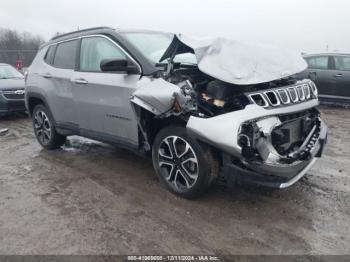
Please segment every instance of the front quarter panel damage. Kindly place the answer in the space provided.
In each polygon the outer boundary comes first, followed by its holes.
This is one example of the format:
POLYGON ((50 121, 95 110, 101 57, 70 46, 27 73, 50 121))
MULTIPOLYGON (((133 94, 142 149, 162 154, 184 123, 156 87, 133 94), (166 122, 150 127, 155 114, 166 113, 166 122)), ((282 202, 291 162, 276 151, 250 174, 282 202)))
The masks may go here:
POLYGON ((292 152, 298 152, 299 157, 291 157, 291 154, 280 155, 273 145, 271 138, 272 132, 282 126, 283 124, 277 116, 281 116, 312 109, 319 104, 317 98, 312 100, 299 104, 271 109, 266 109, 254 104, 247 105, 245 109, 232 112, 209 118, 203 118, 191 116, 187 124, 188 131, 195 137, 221 150, 225 153, 240 161, 243 165, 249 169, 264 175, 280 176, 290 180, 302 172, 304 173, 313 165, 309 164, 315 162, 313 159, 320 156, 324 144, 326 140, 327 127, 319 117, 316 118, 317 128, 312 128, 309 135, 299 149, 292 152), (254 127, 253 137, 249 138, 243 131, 247 124, 254 127), (242 134, 247 137, 248 143, 242 144, 241 138, 242 134), (256 151, 246 151, 247 147, 256 151), (317 133, 314 129, 318 129, 317 133))
POLYGON ((159 78, 137 89, 133 94, 131 98, 131 102, 151 112, 156 115, 159 115, 167 111, 172 108, 175 96, 181 94, 180 87, 169 82, 161 78, 159 78))
POLYGON ((317 106, 319 103, 317 99, 314 99, 302 104, 298 104, 283 108, 272 109, 268 110, 254 104, 247 105, 244 110, 240 110, 209 118, 203 118, 191 116, 187 124, 187 127, 189 131, 200 139, 205 141, 239 158, 241 157, 241 149, 237 142, 237 138, 241 124, 246 121, 264 117, 300 111, 317 106))

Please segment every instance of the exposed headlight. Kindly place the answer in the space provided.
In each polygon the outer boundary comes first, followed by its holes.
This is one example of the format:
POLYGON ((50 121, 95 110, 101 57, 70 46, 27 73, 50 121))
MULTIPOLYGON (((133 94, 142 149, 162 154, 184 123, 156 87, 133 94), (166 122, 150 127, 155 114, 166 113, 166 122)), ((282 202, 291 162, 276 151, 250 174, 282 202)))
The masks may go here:
POLYGON ((319 97, 318 96, 318 90, 315 84, 311 79, 309 82, 309 85, 312 93, 315 98, 319 97))

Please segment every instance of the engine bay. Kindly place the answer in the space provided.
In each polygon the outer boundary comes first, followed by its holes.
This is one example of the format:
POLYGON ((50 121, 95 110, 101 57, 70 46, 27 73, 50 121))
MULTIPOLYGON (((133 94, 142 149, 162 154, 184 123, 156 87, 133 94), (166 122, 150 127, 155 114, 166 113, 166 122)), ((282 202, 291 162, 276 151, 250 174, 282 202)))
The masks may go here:
MULTIPOLYGON (((171 83, 179 86, 185 96, 187 101, 191 100, 191 108, 187 107, 183 102, 183 112, 204 117, 210 117, 238 110, 244 109, 246 105, 250 104, 251 102, 246 94, 250 92, 254 92, 260 90, 265 90, 295 84, 296 80, 292 77, 282 79, 270 82, 251 85, 237 85, 221 81, 203 73, 194 65, 184 65, 176 63, 172 65, 172 69, 164 71, 163 78, 171 83)), ((177 111, 181 111, 178 105, 177 111)))

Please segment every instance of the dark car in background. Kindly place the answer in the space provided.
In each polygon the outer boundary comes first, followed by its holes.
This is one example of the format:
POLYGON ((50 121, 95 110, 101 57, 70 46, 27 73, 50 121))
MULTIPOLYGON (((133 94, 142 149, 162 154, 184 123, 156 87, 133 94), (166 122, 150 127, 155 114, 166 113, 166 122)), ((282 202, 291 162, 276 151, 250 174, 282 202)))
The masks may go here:
POLYGON ((0 63, 0 116, 6 115, 17 112, 25 112, 25 108, 24 97, 25 89, 24 76, 12 66, 8 64, 0 63))
POLYGON ((350 103, 350 54, 328 53, 322 54, 315 54, 305 55, 304 58, 308 64, 308 68, 303 72, 298 74, 299 79, 309 78, 313 80, 318 87, 319 97, 320 101, 333 102, 346 103, 350 103))

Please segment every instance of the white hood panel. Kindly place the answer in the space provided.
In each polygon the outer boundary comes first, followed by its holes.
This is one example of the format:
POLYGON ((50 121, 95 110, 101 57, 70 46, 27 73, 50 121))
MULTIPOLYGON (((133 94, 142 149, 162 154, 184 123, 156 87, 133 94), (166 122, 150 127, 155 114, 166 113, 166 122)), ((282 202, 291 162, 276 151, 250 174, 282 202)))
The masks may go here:
POLYGON ((177 49, 176 53, 185 53, 180 49, 187 50, 183 46, 192 49, 196 57, 199 69, 204 73, 220 80, 230 83, 240 85, 247 85, 268 82, 290 76, 300 72, 306 69, 307 65, 305 61, 300 54, 296 52, 286 51, 278 48, 268 47, 264 47, 257 45, 252 46, 235 41, 222 38, 218 38, 212 41, 199 41, 188 38, 181 35, 175 35, 173 42, 178 42, 178 45, 183 45, 182 48, 177 49))

